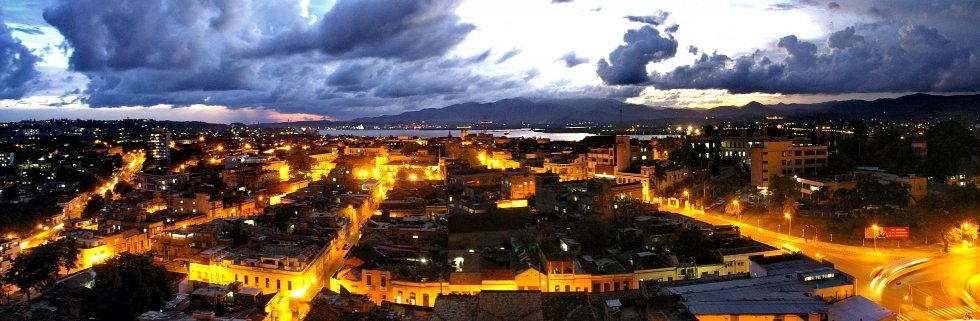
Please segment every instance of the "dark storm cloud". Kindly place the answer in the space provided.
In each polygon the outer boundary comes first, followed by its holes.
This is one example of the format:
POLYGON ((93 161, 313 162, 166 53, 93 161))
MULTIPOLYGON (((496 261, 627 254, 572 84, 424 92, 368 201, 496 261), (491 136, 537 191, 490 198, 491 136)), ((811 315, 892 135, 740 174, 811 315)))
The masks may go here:
POLYGON ((653 14, 645 16, 626 16, 625 18, 630 21, 643 23, 650 24, 656 26, 663 24, 665 20, 669 17, 670 13, 662 11, 658 11, 653 14))
POLYGON ((639 84, 649 81, 649 75, 646 69, 646 65, 653 62, 658 62, 672 57, 676 54, 678 43, 672 36, 662 37, 659 31, 648 25, 637 29, 629 30, 624 36, 625 45, 618 46, 609 56, 609 60, 600 59, 597 66, 597 74, 606 84, 613 85, 639 84))
POLYGON ((830 9, 838 9, 842 7, 836 2, 830 2, 827 4, 827 8, 830 9))
POLYGON ((0 99, 17 99, 23 97, 30 89, 31 83, 37 79, 38 75, 35 65, 38 60, 36 56, 17 39, 12 36, 11 31, 4 22, 2 10, 0 12, 0 99))
POLYGON ((552 0, 552 3, 568 3, 574 1, 572 0, 552 0))
POLYGON ((318 50, 328 55, 341 58, 355 58, 370 57, 415 60, 443 55, 467 37, 476 26, 459 22, 459 17, 453 13, 459 1, 449 0, 396 1, 376 0, 347 0, 338 2, 322 19, 318 25, 309 30, 304 29, 292 30, 265 43, 250 54, 255 56, 282 55, 301 53, 318 50))
POLYGON ((569 52, 555 61, 563 61, 568 68, 574 67, 581 64, 588 63, 590 59, 583 57, 578 57, 575 52, 569 52))
MULTIPOLYGON (((515 92, 526 86, 520 80, 527 75, 514 75, 510 78, 482 76, 471 71, 472 65, 486 62, 491 54, 490 50, 469 58, 446 58, 440 57, 464 39, 474 26, 462 23, 454 13, 458 1, 440 0, 405 1, 341 0, 315 23, 304 15, 303 1, 216 0, 212 1, 145 0, 101 1, 97 0, 58 0, 44 11, 44 18, 65 37, 71 69, 85 74, 90 80, 82 94, 84 101, 94 107, 168 104, 183 105, 207 103, 237 108, 257 106, 287 112, 304 112, 334 115, 342 108, 385 108, 421 102, 461 99, 470 95, 470 88, 484 88, 488 91, 515 92)), ((503 61, 519 53, 516 49, 497 60, 503 61)), ((495 95, 482 92, 477 95, 495 95)))
POLYGON ((667 73, 652 75, 650 83, 661 89, 691 88, 696 89, 726 89, 734 93, 759 92, 793 94, 831 94, 861 92, 891 92, 914 91, 941 92, 980 91, 980 76, 975 71, 980 69, 980 62, 976 61, 977 48, 960 46, 933 29, 921 26, 907 25, 898 29, 898 39, 893 42, 868 42, 851 27, 832 34, 825 44, 827 50, 818 50, 818 45, 789 36, 780 39, 777 45, 781 50, 779 54, 760 52, 736 58, 715 54, 702 56, 691 65, 679 67, 667 73), (769 55, 782 57, 776 61, 769 55))

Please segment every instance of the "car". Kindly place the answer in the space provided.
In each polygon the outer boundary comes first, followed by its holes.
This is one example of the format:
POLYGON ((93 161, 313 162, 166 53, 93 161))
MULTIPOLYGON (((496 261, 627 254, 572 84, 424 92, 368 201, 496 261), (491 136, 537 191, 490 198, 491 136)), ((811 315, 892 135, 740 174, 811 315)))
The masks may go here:
POLYGON ((872 279, 879 277, 882 274, 883 270, 882 266, 878 266, 874 268, 869 275, 872 279))

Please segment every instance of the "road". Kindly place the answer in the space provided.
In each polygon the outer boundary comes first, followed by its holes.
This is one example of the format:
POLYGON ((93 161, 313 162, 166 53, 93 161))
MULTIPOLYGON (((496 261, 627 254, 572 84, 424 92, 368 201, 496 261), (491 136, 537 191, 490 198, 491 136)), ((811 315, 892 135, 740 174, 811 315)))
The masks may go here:
POLYGON ((833 262, 838 270, 854 276, 857 293, 877 302, 897 314, 900 321, 923 320, 946 320, 966 318, 966 313, 972 313, 972 317, 980 317, 980 308, 970 290, 980 289, 980 260, 980 249, 959 250, 949 254, 941 254, 933 247, 897 249, 887 249, 841 245, 804 239, 775 232, 737 221, 710 211, 706 214, 699 211, 669 207, 665 209, 716 225, 729 224, 739 226, 743 235, 772 246, 779 247, 785 244, 792 245, 811 258, 833 262), (872 270, 905 257, 930 258, 930 260, 885 279, 880 291, 871 288, 872 278, 870 274, 872 270))
MULTIPOLYGON (((140 170, 145 159, 144 151, 125 153, 123 159, 123 167, 114 172, 112 176, 108 178, 106 183, 102 186, 97 187, 94 191, 83 192, 76 196, 74 200, 68 203, 78 205, 74 207, 69 206, 63 209, 63 216, 66 218, 79 218, 84 207, 95 191, 104 195, 105 191, 112 190, 119 181, 131 181, 134 175, 140 170)), ((26 249, 34 247, 55 239, 60 235, 56 232, 64 228, 64 222, 59 222, 53 226, 39 226, 39 231, 31 236, 22 239, 21 244, 21 249, 26 249)))

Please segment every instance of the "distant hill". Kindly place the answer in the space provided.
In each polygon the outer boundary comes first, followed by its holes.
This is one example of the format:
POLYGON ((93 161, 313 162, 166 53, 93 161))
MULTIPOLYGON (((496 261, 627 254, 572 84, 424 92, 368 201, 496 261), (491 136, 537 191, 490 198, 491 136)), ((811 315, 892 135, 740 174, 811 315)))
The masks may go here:
POLYGON ((831 101, 811 104, 780 104, 768 105, 754 102, 741 106, 721 106, 707 109, 691 108, 667 108, 625 103, 614 99, 563 99, 533 100, 522 98, 515 98, 486 103, 462 103, 440 108, 430 108, 393 115, 354 119, 352 123, 387 124, 403 124, 423 121, 429 124, 446 125, 473 124, 485 119, 492 121, 495 126, 534 124, 556 125, 585 122, 615 124, 619 122, 619 113, 622 108, 624 122, 631 124, 639 123, 650 124, 683 121, 695 121, 752 120, 767 116, 780 116, 797 119, 871 118, 893 120, 916 119, 946 119, 958 117, 965 120, 980 119, 980 95, 941 96, 924 94, 914 94, 892 99, 831 101))
POLYGON ((407 123, 423 121, 432 124, 465 124, 474 123, 487 119, 498 125, 509 124, 559 124, 584 122, 615 123, 619 121, 621 107, 624 120, 631 123, 659 120, 670 118, 699 118, 703 117, 698 111, 687 109, 672 109, 625 103, 611 99, 554 99, 537 101, 521 98, 514 98, 488 103, 463 103, 440 108, 432 108, 392 115, 356 119, 351 122, 372 123, 407 123))

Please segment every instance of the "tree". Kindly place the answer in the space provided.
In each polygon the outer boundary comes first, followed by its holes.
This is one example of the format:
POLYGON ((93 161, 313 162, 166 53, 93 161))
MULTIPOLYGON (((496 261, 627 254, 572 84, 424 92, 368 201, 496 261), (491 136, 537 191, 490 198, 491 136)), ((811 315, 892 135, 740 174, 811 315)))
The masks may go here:
POLYGON ((935 125, 927 130, 923 138, 927 141, 928 151, 923 168, 924 175, 944 182, 947 177, 957 173, 959 165, 963 163, 963 160, 975 155, 980 143, 972 132, 960 122, 952 121, 947 121, 935 125))
POLYGON ((652 210, 644 203, 641 200, 630 197, 623 198, 618 198, 613 201, 613 221, 612 223, 614 227, 628 227, 630 223, 635 216, 644 214, 652 210))
POLYGON ((31 298, 30 289, 40 290, 48 286, 55 278, 58 272, 59 260, 57 250, 48 245, 43 245, 34 248, 29 252, 21 253, 13 262, 11 266, 5 273, 5 277, 11 284, 15 285, 27 294, 29 302, 31 298))
POLYGON ((87 299, 90 315, 103 320, 133 320, 141 313, 150 310, 157 310, 163 308, 165 301, 170 299, 173 294, 171 286, 171 274, 161 266, 154 264, 150 256, 130 254, 124 252, 102 264, 93 267, 96 275, 92 293, 87 299))
POLYGON ((768 189, 768 207, 770 212, 779 212, 781 213, 788 210, 785 205, 786 203, 793 204, 795 203, 800 189, 797 181, 791 177, 787 176, 775 176, 770 179, 768 189))
POLYGON ((582 245, 583 252, 593 254, 606 249, 612 242, 613 229, 608 221, 598 216, 586 216, 579 221, 573 232, 577 241, 582 245))
POLYGON ((221 229, 221 237, 231 239, 233 247, 237 247, 243 245, 247 243, 249 239, 249 233, 245 229, 245 224, 240 220, 235 220, 235 221, 221 229))
POLYGON ((91 197, 83 209, 82 216, 86 218, 90 218, 96 216, 102 209, 106 205, 103 196, 96 194, 91 196, 91 197))
POLYGON ((285 160, 289 167, 291 172, 296 173, 306 173, 310 171, 313 165, 314 161, 312 158, 303 151, 297 150, 287 156, 285 160))
POLYGON ((7 202, 13 201, 19 199, 19 195, 20 191, 18 187, 12 186, 13 187, 2 188, 0 195, 0 200, 7 202))
POLYGON ((955 187, 945 194, 929 194, 919 201, 913 210, 916 218, 915 228, 928 237, 927 241, 940 240, 943 244, 944 251, 948 252, 950 240, 958 239, 962 223, 976 224, 975 220, 971 223, 971 219, 975 219, 975 215, 980 209, 980 189, 972 186, 955 187))
POLYGON ((74 238, 69 237, 53 242, 57 250, 58 264, 67 271, 70 271, 78 266, 79 249, 78 244, 74 238))
POLYGON ((6 304, 9 305, 11 301, 10 302, 12 291, 13 293, 13 288, 14 284, 10 282, 6 276, 0 273, 0 293, 6 300, 6 304))

